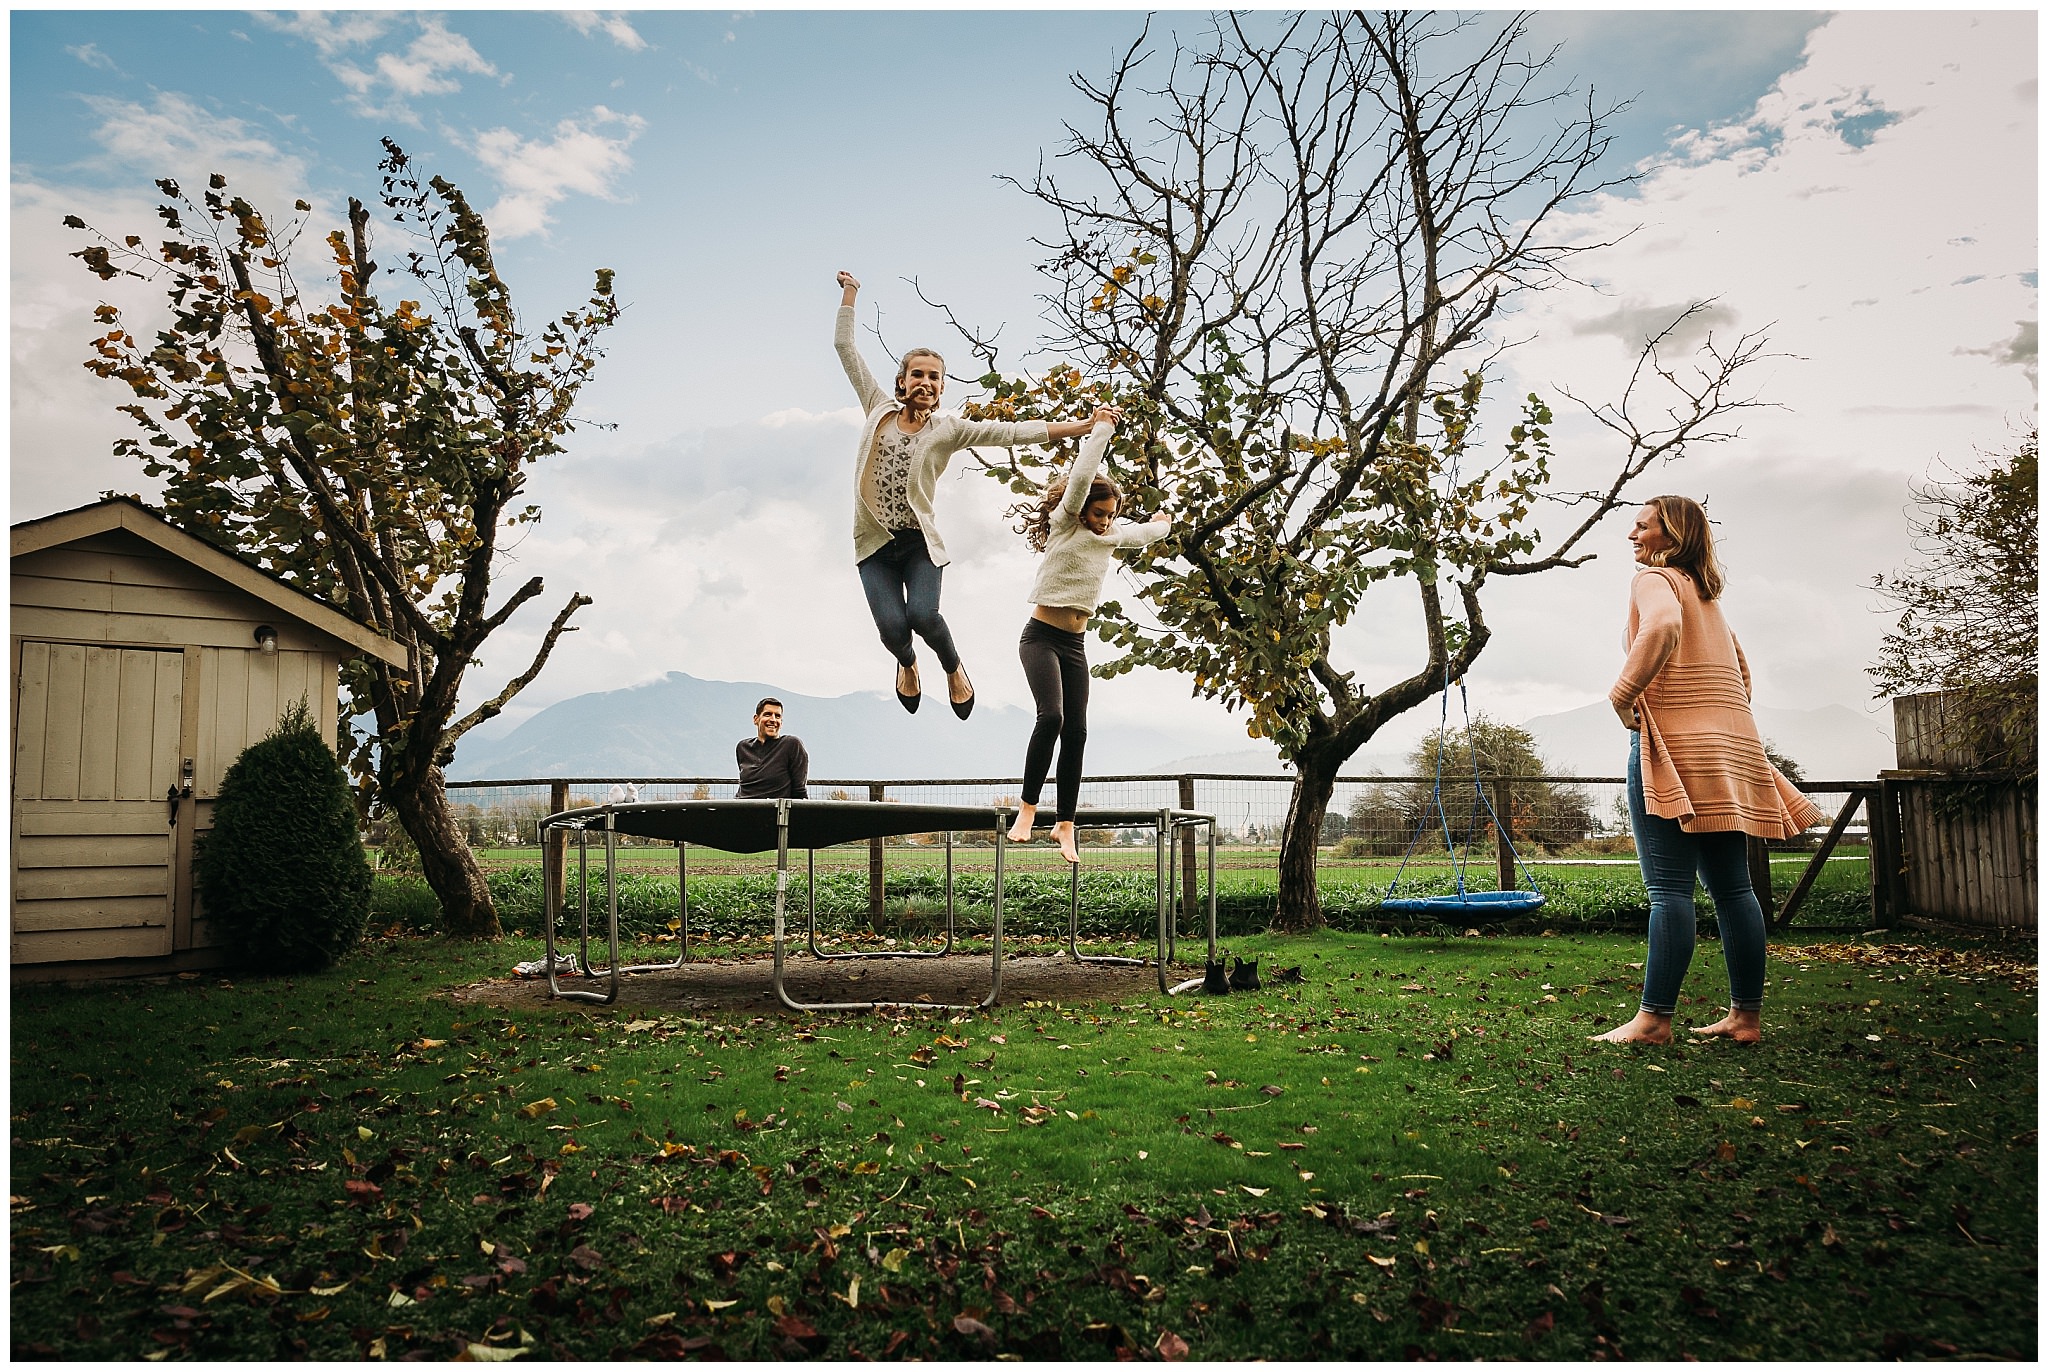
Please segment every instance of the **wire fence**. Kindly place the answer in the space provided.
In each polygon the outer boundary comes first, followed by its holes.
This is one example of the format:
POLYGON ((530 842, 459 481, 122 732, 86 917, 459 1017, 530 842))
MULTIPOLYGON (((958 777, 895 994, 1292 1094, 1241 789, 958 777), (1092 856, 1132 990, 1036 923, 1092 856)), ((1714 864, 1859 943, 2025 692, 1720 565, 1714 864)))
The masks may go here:
MULTIPOLYGON (((1547 877, 1595 876, 1623 907, 1644 902, 1622 777, 1474 776, 1345 776, 1338 778, 1319 833, 1319 868, 1326 884, 1386 884, 1407 866, 1425 879, 1493 889, 1503 874, 1515 885, 1545 887, 1547 877)), ((1271 885, 1277 873, 1280 837, 1295 793, 1292 775, 1200 774, 1107 776, 1083 781, 1082 824, 1089 809, 1191 809, 1217 818, 1217 867, 1226 884, 1271 885)), ((733 798, 738 782, 732 777, 587 777, 449 782, 450 804, 486 867, 537 862, 537 821, 553 811, 632 799, 648 802, 733 798)), ((1018 778, 916 779, 827 779, 809 782, 811 798, 973 806, 1015 805, 1022 787, 1018 778)), ((1083 869, 1151 871, 1152 831, 1082 828, 1083 869)), ((944 834, 910 834, 882 841, 884 861, 891 872, 920 871, 942 862, 944 834)), ((1820 836, 1810 834, 1771 846, 1772 885, 1782 894, 1798 877, 1820 836)), ((690 859, 693 873, 745 875, 772 868, 774 855, 697 852, 690 859)), ((876 849, 859 842, 819 852, 810 860, 821 875, 873 870, 876 849)), ((962 873, 993 868, 992 834, 953 834, 953 862, 962 873)), ((1005 858, 1012 871, 1063 870, 1052 845, 1011 846, 1005 858)), ((1850 826, 1828 862, 1864 866, 1860 889, 1869 890, 1867 837, 1862 826, 1850 826)), ((1833 815, 1850 793, 1874 782, 1804 782, 1815 803, 1833 815)), ((622 838, 622 862, 672 863, 668 842, 622 838)))

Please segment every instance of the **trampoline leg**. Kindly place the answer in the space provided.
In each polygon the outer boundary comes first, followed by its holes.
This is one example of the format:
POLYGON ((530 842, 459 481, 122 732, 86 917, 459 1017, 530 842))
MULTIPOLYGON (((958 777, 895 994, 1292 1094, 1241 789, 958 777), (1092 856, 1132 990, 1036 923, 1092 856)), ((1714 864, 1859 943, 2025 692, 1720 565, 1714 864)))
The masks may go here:
POLYGON ((780 798, 777 802, 777 861, 776 894, 773 940, 773 988, 779 1001, 787 1007, 800 1010, 805 1008, 792 1000, 784 987, 784 953, 786 900, 788 880, 789 801, 780 798))
POLYGON ((555 971, 555 926, 560 913, 560 904, 556 888, 554 864, 560 861, 551 851, 550 838, 544 825, 541 831, 544 887, 544 965, 551 995, 558 995, 560 990, 555 971))
POLYGON ((689 935, 687 889, 687 843, 678 839, 679 903, 679 964, 688 958, 688 939, 689 935))
POLYGON ((806 889, 807 899, 807 948, 812 956, 822 958, 828 956, 818 947, 815 890, 815 849, 806 849, 807 861, 806 889))
POLYGON ((1155 892, 1157 924, 1155 950, 1155 967, 1161 992, 1171 994, 1168 981, 1169 911, 1167 892, 1167 877, 1169 866, 1166 855, 1171 833, 1166 813, 1162 811, 1155 823, 1155 892))
POLYGON ((954 831, 947 830, 945 840, 945 886, 946 908, 946 932, 940 955, 951 953, 955 938, 954 844, 954 831))
POLYGON ((1001 988, 1004 879, 1006 836, 999 814, 995 837, 995 877, 992 914, 992 948, 991 985, 988 995, 980 1004, 980 1008, 990 1008, 997 1003, 1001 988))
POLYGON ((589 939, 587 897, 587 832, 579 828, 578 835, 579 869, 579 910, 580 924, 579 947, 582 972, 588 975, 589 963, 588 943, 589 939))
POLYGON ((1070 869, 1070 896, 1069 919, 1067 935, 1067 946, 1070 956, 1077 962, 1083 960, 1077 945, 1078 921, 1078 864, 1071 864, 1070 869))
POLYGON ((1207 935, 1208 961, 1213 963, 1217 958, 1217 899, 1216 876, 1217 844, 1216 819, 1212 816, 1207 823, 1207 935))

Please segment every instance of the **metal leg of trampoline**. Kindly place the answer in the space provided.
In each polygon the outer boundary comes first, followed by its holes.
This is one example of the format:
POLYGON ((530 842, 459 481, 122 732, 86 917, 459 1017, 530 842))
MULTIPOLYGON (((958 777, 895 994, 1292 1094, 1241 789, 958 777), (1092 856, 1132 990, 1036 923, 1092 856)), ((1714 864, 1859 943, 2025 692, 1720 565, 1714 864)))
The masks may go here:
POLYGON ((807 870, 811 888, 807 942, 807 951, 814 957, 824 961, 887 958, 929 958, 946 956, 951 951, 954 941, 954 917, 952 879, 952 832, 947 830, 945 850, 946 873, 947 924, 944 940, 940 948, 932 950, 897 949, 868 951, 824 952, 817 943, 816 926, 814 849, 808 852, 812 863, 807 870))
MULTIPOLYGON (((552 951, 550 947, 548 964, 550 988, 555 997, 610 1005, 617 1000, 620 988, 618 941, 616 864, 616 832, 611 826, 611 815, 605 816, 608 929, 610 960, 608 989, 604 993, 560 989, 554 976, 552 951)), ((579 832, 579 905, 583 913, 582 924, 585 976, 599 975, 590 969, 588 955, 587 880, 587 834, 579 832)))
POLYGON ((1077 962, 1085 964, 1121 966, 1144 966, 1151 960, 1113 955, 1085 955, 1078 950, 1078 899, 1079 863, 1070 864, 1070 897, 1067 936, 1067 951, 1070 957, 1077 962))
POLYGON ((1207 822, 1207 936, 1208 960, 1213 963, 1217 957, 1217 897, 1216 874, 1217 848, 1217 823, 1212 815, 1207 822))
MULTIPOLYGON (((807 1003, 794 1000, 785 986, 786 901, 788 881, 788 801, 777 801, 777 882, 773 948, 773 990, 781 1005, 797 1011, 860 1010, 886 1008, 954 1010, 984 1009, 994 1005, 1000 993, 1004 839, 1000 813, 996 833, 996 877, 992 924, 991 988, 986 998, 977 1003, 864 1001, 807 1003)), ((949 835, 948 860, 950 876, 950 839, 949 835)), ((836 956, 887 956, 873 954, 836 956)), ((937 956, 932 953, 921 953, 916 956, 937 956)))
POLYGON ((679 954, 675 960, 668 962, 657 962, 627 966, 618 969, 624 974, 639 974, 661 971, 679 970, 687 961, 687 902, 686 873, 682 854, 686 845, 679 839, 677 843, 679 855, 679 954))
MULTIPOLYGON (((1204 817, 1185 821, 1190 824, 1206 822, 1208 833, 1208 921, 1207 936, 1208 962, 1214 963, 1217 955, 1215 870, 1216 830, 1214 817, 1204 817)), ((1177 995, 1198 987, 1203 984, 1203 978, 1197 977, 1169 986, 1165 969, 1173 954, 1173 940, 1171 934, 1175 922, 1169 917, 1170 904, 1162 903, 1160 918, 1162 953, 1159 978, 1162 991, 1169 995, 1177 995)), ((1167 868, 1174 866, 1172 845, 1168 845, 1167 868)))

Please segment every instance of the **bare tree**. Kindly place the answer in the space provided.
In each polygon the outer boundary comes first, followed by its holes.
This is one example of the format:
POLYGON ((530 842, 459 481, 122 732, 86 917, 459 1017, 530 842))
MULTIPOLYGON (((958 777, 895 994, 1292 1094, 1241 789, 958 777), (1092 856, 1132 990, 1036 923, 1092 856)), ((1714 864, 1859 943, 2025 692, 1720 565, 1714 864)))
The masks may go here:
MULTIPOLYGON (((1605 110, 1550 82, 1554 53, 1529 53, 1524 23, 1402 13, 1218 17, 1200 46, 1154 45, 1149 25, 1102 80, 1074 79, 1102 122, 1069 133, 1055 164, 1018 186, 1059 214, 1061 234, 1044 241, 1056 353, 1071 362, 1036 380, 989 375, 984 412, 1017 416, 1077 413, 1099 393, 1079 378, 1107 367, 1129 416, 1113 451, 1143 511, 1172 493, 1176 532, 1136 562, 1145 608, 1103 605, 1098 631, 1124 651, 1099 676, 1150 665, 1189 674, 1197 693, 1249 711, 1249 732, 1274 739, 1299 775, 1282 844, 1279 925, 1319 928, 1315 849, 1338 768, 1387 723, 1467 671, 1490 640, 1481 595, 1489 579, 1582 565, 1578 545, 1650 465, 1694 443, 1726 438, 1725 418, 1753 403, 1735 387, 1763 345, 1756 334, 1705 348, 1684 368, 1666 359, 1674 334, 1697 326, 1706 301, 1683 312, 1644 347, 1622 397, 1583 408, 1622 441, 1611 479, 1594 490, 1551 491, 1550 408, 1532 394, 1491 458, 1473 447, 1504 300, 1564 282, 1573 256, 1602 245, 1570 242, 1551 227, 1561 209, 1618 183, 1600 177, 1605 110), (1411 583, 1428 650, 1412 673, 1371 690, 1333 660, 1332 639, 1371 586, 1393 578, 1411 583), (1546 544, 1530 519, 1545 504, 1564 510, 1572 528, 1546 544)), ((989 470, 1019 492, 1036 489, 1041 459, 1014 454, 989 470)))

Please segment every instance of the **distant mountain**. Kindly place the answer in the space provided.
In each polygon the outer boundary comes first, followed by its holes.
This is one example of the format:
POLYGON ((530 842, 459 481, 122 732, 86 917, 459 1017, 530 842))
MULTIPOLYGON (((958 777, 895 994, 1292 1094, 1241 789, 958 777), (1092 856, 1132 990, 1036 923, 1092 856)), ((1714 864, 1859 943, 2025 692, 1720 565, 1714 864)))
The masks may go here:
MULTIPOLYGON (((1759 707, 1754 711, 1761 734, 1779 752, 1797 762, 1808 780, 1866 780, 1895 765, 1893 743, 1874 719, 1838 704, 1809 711, 1759 707)), ((1629 737, 1607 702, 1601 701, 1568 712, 1529 719, 1521 726, 1536 738, 1539 752, 1550 766, 1584 776, 1621 776, 1625 770, 1629 737)))
MULTIPOLYGON (((1017 776, 1033 721, 1029 711, 983 703, 964 724, 952 715, 942 692, 928 694, 919 714, 906 714, 892 697, 873 691, 828 698, 811 697, 759 682, 712 682, 674 671, 660 680, 618 690, 580 695, 547 707, 500 737, 470 737, 459 743, 450 780, 580 777, 733 776, 735 743, 752 734, 751 717, 757 700, 771 694, 784 702, 787 731, 804 740, 812 776, 824 779, 900 779, 1017 776)), ((1088 770, 1095 774, 1148 772, 1153 759, 1187 753, 1204 738, 1121 724, 1089 738, 1088 770)))

